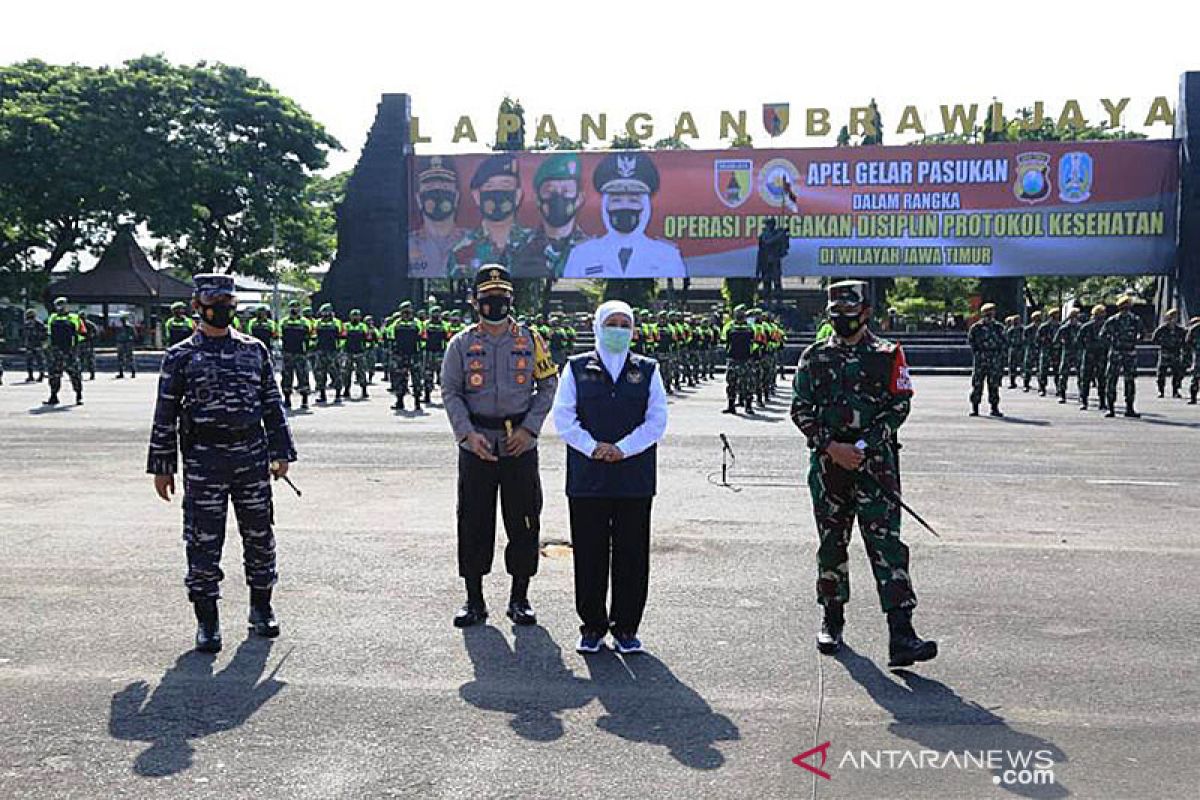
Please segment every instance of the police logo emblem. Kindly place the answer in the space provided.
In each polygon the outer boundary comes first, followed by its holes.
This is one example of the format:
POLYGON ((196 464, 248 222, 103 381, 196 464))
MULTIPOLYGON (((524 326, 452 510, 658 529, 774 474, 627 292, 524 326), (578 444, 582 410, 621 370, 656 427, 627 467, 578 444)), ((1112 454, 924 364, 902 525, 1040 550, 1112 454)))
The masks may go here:
POLYGON ((1091 155, 1085 152, 1070 152, 1060 158, 1058 174, 1059 178, 1059 197, 1062 201, 1070 203, 1080 203, 1089 199, 1093 181, 1093 161, 1091 155))
POLYGON ((791 162, 783 158, 777 158, 769 161, 762 167, 759 173, 758 187, 760 196, 768 205, 777 208, 787 207, 792 210, 796 210, 787 193, 787 186, 796 185, 799 179, 799 171, 791 162))
POLYGON ((1013 189, 1015 196, 1023 202, 1031 204, 1041 202, 1049 196, 1051 189, 1049 174, 1050 155, 1045 153, 1032 152, 1019 154, 1016 158, 1017 162, 1017 173, 1013 189))
POLYGON ((618 156, 617 161, 617 171, 619 176, 623 178, 630 178, 634 176, 637 166, 637 156, 618 156))
POLYGON ((780 136, 787 129, 789 122, 789 103, 776 103, 772 104, 764 104, 762 108, 762 119, 765 130, 772 138, 780 136))
POLYGON ((627 373, 627 381, 632 384, 639 384, 643 381, 643 376, 640 370, 634 369, 627 373))
POLYGON ((719 200, 729 208, 736 208, 745 203, 751 194, 753 174, 753 162, 748 159, 718 159, 713 161, 714 183, 714 190, 719 200))

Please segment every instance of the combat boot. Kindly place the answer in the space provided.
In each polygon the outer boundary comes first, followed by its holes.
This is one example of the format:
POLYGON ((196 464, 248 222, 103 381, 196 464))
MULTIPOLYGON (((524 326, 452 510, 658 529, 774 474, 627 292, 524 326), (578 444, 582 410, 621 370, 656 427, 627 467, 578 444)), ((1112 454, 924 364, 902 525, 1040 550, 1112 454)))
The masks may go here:
POLYGON ((1193 404, 1193 405, 1197 404, 1197 391, 1194 390, 1190 392, 1190 398, 1187 404, 1193 404))
POLYGON ((336 388, 335 391, 335 396, 333 402, 335 404, 341 404, 342 400, 342 392, 340 388, 336 388))
POLYGON ((414 394, 414 411, 422 411, 422 406, 420 396, 414 394))
POLYGON ((1080 402, 1080 410, 1085 410, 1085 411, 1089 409, 1089 402, 1087 396, 1081 397, 1080 402))
POLYGON ((937 642, 921 640, 916 634, 912 625, 912 609, 903 608, 890 610, 887 614, 889 631, 889 667, 907 667, 918 661, 926 661, 935 658, 938 653, 937 642))
POLYGON ((834 602, 823 606, 824 610, 822 624, 817 636, 817 649, 824 654, 834 654, 839 650, 842 644, 842 635, 844 628, 844 604, 834 602))
POLYGON ((208 598, 193 601, 194 611, 198 624, 195 639, 195 649, 200 652, 211 653, 221 652, 222 646, 217 598, 208 598))
POLYGON ((308 399, 308 394, 306 393, 301 395, 301 408, 306 410, 309 406, 308 399))
MULTIPOLYGON (((35 379, 31 370, 29 370, 27 376, 26 383, 30 383, 35 382, 35 379)), ((41 380, 40 376, 37 380, 37 382, 41 380)))
POLYGON ((82 391, 75 391, 75 405, 79 406, 83 404, 82 395, 82 391))
POLYGON ((732 397, 728 399, 728 404, 727 408, 722 411, 722 413, 729 414, 736 414, 735 400, 732 397))
POLYGON ((291 393, 283 393, 283 406, 289 409, 292 407, 291 398, 291 393))
POLYGON ((59 402, 57 390, 52 390, 51 394, 49 398, 45 403, 47 405, 57 405, 59 402))
POLYGON ((1115 411, 1111 405, 1109 405, 1104 416, 1107 418, 1115 418, 1115 411))
POLYGON ((744 402, 744 409, 747 414, 754 414, 753 403, 751 398, 747 397, 744 402))
POLYGON ((367 386, 364 384, 361 388, 362 390, 361 399, 368 399, 369 397, 367 386))
POLYGON ((1140 413, 1136 412, 1134 409, 1133 402, 1129 401, 1126 405, 1126 409, 1123 415, 1128 418, 1139 418, 1141 417, 1140 413))
POLYGON ((316 402, 319 404, 323 404, 327 403, 327 397, 326 392, 323 388, 318 391, 318 397, 316 402))
POLYGON ((117 376, 115 376, 115 379, 122 379, 125 377, 124 376, 123 372, 119 372, 117 376))
POLYGON ((431 389, 426 389, 424 396, 424 400, 425 404, 431 403, 431 389))
POLYGON ((396 399, 391 408, 394 410, 405 410, 405 405, 403 396, 397 393, 396 399))
POLYGON ((1004 414, 1000 410, 998 403, 992 403, 991 406, 990 416, 998 418, 1003 418, 1004 414))
POLYGON ((1161 381, 1158 385, 1158 398, 1165 398, 1165 385, 1161 381))
POLYGON ((1172 387, 1172 399, 1182 399, 1181 391, 1179 387, 1172 387))
POLYGON ((248 623, 257 635, 267 638, 276 638, 280 633, 280 628, 271 606, 272 588, 261 589, 251 588, 250 593, 250 607, 248 623))
POLYGON ((974 417, 979 417, 979 403, 974 401, 971 402, 972 409, 969 413, 969 416, 974 417))

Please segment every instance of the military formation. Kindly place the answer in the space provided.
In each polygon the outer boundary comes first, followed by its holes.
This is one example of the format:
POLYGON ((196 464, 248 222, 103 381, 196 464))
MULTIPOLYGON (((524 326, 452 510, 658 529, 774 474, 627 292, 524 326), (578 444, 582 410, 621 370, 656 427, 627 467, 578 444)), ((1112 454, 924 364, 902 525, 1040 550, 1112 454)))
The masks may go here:
MULTIPOLYGON (((1036 389, 1039 396, 1047 396, 1051 387, 1059 404, 1066 404, 1070 378, 1076 378, 1080 410, 1089 410, 1093 391, 1099 408, 1109 418, 1116 416, 1118 393, 1124 401, 1124 416, 1135 419, 1141 416, 1135 407, 1136 394, 1137 346, 1146 342, 1146 331, 1141 318, 1133 310, 1132 297, 1122 296, 1115 300, 1115 314, 1104 304, 1093 305, 1085 319, 1081 308, 1051 309, 1033 311, 1023 327, 1018 316, 1009 316, 1003 325, 995 319, 995 304, 987 303, 980 308, 980 318, 967 332, 973 360, 970 416, 978 416, 985 383, 992 416, 1002 417, 999 391, 1007 369, 1010 390, 1020 386, 1026 393, 1036 389)), ((1183 399, 1183 385, 1188 372, 1192 372, 1188 404, 1196 404, 1200 381, 1200 317, 1192 317, 1187 328, 1178 323, 1178 312, 1173 309, 1164 313, 1163 321, 1149 337, 1149 343, 1159 348, 1156 378, 1159 398, 1165 397, 1169 386, 1172 398, 1183 399)))

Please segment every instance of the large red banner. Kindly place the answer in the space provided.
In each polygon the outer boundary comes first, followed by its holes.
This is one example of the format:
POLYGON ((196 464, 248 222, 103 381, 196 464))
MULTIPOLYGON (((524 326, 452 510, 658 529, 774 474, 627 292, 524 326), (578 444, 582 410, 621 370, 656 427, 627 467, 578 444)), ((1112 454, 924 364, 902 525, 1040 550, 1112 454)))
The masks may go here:
POLYGON ((781 263, 785 275, 887 276, 1168 273, 1176 254, 1177 142, 1141 140, 772 150, 547 152, 412 157, 409 275, 421 278, 463 277, 483 263, 504 263, 518 277, 623 278, 756 275, 758 238, 771 218, 787 232, 790 250, 781 263))

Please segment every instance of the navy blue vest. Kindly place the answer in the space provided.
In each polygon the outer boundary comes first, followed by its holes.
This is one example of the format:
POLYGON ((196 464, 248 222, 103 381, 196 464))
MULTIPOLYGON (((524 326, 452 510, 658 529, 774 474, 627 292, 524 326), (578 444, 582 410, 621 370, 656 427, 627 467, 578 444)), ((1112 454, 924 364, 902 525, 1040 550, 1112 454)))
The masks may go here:
MULTIPOLYGON (((576 387, 576 412, 582 426, 597 442, 616 444, 644 422, 649 402, 651 380, 657 367, 657 361, 630 353, 622 374, 615 384, 595 351, 570 358, 569 364, 576 387)), ((656 445, 643 452, 614 464, 594 460, 571 447, 567 448, 567 497, 650 497, 656 493, 656 445)))

